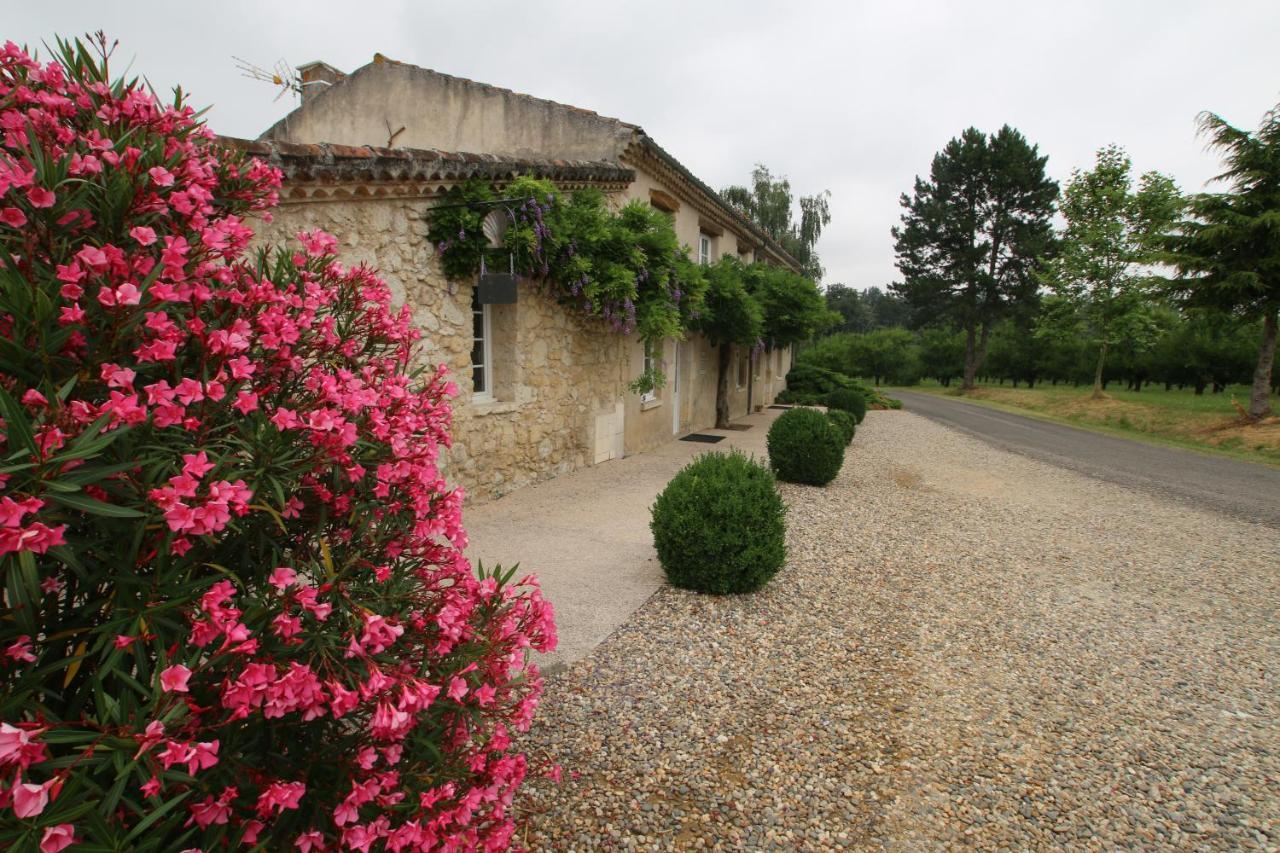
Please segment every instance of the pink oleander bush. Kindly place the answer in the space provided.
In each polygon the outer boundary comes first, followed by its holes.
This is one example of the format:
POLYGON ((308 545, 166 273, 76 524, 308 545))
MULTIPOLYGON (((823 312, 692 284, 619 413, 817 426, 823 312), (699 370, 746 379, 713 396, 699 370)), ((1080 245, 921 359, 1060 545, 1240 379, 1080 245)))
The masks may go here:
POLYGON ((507 847, 515 830, 509 805, 528 768, 510 740, 531 721, 542 682, 526 653, 556 643, 551 611, 529 578, 512 584, 510 572, 474 573, 462 553, 461 495, 441 477, 436 459, 449 444, 451 386, 443 369, 417 371, 408 309, 392 310, 388 287, 370 270, 339 265, 333 238, 318 232, 300 235, 301 249, 250 251, 247 215, 267 216, 281 179, 270 167, 222 149, 180 97, 165 107, 142 85, 109 78, 106 43, 59 44, 57 61, 42 65, 10 42, 0 52, 0 568, 0 848, 55 851, 79 842, 107 849, 495 849, 507 847))

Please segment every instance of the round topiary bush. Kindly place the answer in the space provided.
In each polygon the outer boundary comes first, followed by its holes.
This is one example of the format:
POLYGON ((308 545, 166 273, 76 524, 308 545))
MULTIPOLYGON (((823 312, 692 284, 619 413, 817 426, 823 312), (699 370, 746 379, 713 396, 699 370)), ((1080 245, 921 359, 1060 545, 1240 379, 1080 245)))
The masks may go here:
POLYGON ((726 454, 712 452, 701 455, 677 474, 658 496, 652 508, 651 528, 659 559, 671 584, 705 593, 719 594, 751 592, 763 586, 781 567, 785 558, 785 509, 771 471, 736 451, 726 454))
POLYGON ((827 412, 828 417, 833 422, 840 431, 844 438, 844 442, 847 446, 852 440, 856 431, 856 421, 853 415, 846 411, 839 409, 832 409, 827 412))
POLYGON ((831 481, 839 471, 843 462, 845 441, 844 437, 832 420, 824 413, 812 408, 797 408, 785 412, 775 420, 766 437, 771 469, 784 481, 814 485, 824 485, 831 481))
POLYGON ((828 408, 842 410, 851 414, 859 424, 864 420, 867 409, 867 402, 865 396, 857 390, 851 389, 838 389, 826 395, 825 402, 828 408))

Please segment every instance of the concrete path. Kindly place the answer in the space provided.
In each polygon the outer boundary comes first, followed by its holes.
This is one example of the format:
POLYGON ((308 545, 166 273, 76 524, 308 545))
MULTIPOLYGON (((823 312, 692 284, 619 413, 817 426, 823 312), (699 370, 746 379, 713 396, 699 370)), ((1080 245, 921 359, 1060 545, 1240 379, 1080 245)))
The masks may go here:
POLYGON ((999 448, 1023 454, 1106 481, 1171 496, 1195 506, 1216 510, 1242 520, 1280 526, 1280 470, 1269 466, 1123 438, 1015 414, 950 397, 894 390, 891 394, 902 399, 907 410, 982 439, 999 448))
POLYGON ((540 666, 566 665, 585 656, 612 633, 665 582, 652 545, 649 508, 657 494, 684 465, 703 451, 736 448, 759 459, 765 459, 767 428, 782 410, 767 410, 734 421, 750 430, 701 430, 697 432, 725 436, 725 440, 712 444, 676 440, 652 450, 528 486, 494 501, 464 511, 464 522, 471 541, 466 556, 474 563, 510 565, 519 562, 522 573, 536 573, 556 611, 559 634, 559 650, 540 659, 540 666))

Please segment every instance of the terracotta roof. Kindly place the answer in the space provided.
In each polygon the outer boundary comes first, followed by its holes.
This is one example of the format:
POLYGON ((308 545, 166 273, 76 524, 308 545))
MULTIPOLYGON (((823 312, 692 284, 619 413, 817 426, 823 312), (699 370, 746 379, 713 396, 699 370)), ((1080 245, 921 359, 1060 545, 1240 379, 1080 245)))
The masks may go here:
POLYGON ((800 263, 792 256, 773 238, 754 222, 744 216, 721 195, 704 182, 641 129, 637 128, 638 140, 642 148, 674 170, 712 200, 722 213, 726 214, 741 228, 745 230, 780 261, 796 271, 800 270, 800 263))
POLYGON ((397 149, 329 144, 307 144, 219 137, 222 144, 258 157, 281 169, 287 182, 337 183, 399 181, 457 181, 476 177, 494 180, 507 180, 523 174, 557 181, 599 183, 630 183, 636 175, 632 169, 610 162, 525 158, 419 149, 397 149))

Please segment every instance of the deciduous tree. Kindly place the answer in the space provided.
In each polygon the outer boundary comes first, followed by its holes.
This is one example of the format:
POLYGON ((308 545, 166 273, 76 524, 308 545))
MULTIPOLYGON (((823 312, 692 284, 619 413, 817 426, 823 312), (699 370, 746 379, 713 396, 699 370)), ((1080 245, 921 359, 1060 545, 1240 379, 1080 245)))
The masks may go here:
POLYGON ((731 186, 721 190, 721 196, 745 217, 755 223, 779 244, 800 263, 805 275, 814 281, 821 281, 824 271, 815 248, 822 231, 830 222, 829 191, 824 190, 813 195, 795 198, 788 179, 782 176, 775 177, 766 166, 758 163, 752 174, 751 186, 731 186))
POLYGON ((1098 150, 1094 168, 1088 171, 1075 170, 1062 194, 1060 209, 1067 222, 1055 257, 1047 264, 1042 279, 1056 297, 1038 327, 1042 335, 1084 336, 1096 350, 1093 396, 1102 397, 1103 371, 1109 349, 1123 342, 1141 351, 1155 338, 1153 277, 1150 266, 1156 259, 1156 239, 1169 228, 1180 212, 1182 200, 1171 178, 1154 171, 1142 175, 1135 190, 1131 177, 1131 161, 1122 148, 1112 145, 1098 150))
POLYGON ((735 259, 727 256, 706 269, 707 286, 703 311, 695 325, 718 350, 718 374, 716 390, 716 427, 723 429, 729 424, 729 378, 733 345, 753 346, 764 338, 764 315, 759 302, 748 290, 745 283, 745 266, 735 259))

